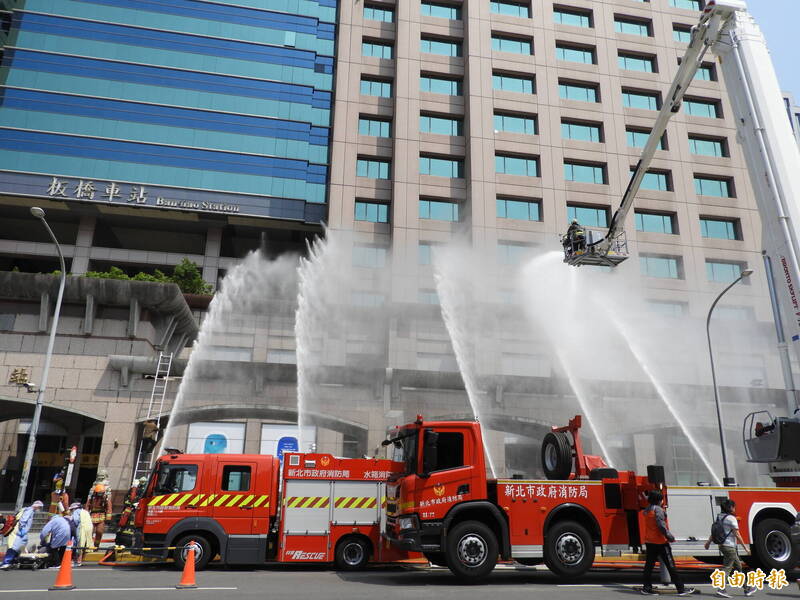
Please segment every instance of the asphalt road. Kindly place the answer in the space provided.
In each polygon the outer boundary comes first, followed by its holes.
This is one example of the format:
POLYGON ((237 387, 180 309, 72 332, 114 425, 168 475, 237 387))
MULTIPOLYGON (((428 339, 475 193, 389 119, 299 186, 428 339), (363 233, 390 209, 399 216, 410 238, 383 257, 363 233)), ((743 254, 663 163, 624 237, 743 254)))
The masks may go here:
MULTIPOLYGON (((155 566, 120 567, 114 568, 87 565, 73 571, 76 590, 64 593, 71 595, 81 594, 83 600, 169 600, 184 597, 213 599, 254 598, 261 600, 283 599, 404 600, 434 599, 439 600, 494 600, 492 596, 508 600, 539 598, 550 600, 621 599, 641 597, 636 588, 640 583, 640 572, 612 572, 592 573, 574 582, 560 581, 548 572, 531 568, 499 567, 483 586, 459 586, 447 570, 416 567, 373 568, 361 572, 339 573, 328 570, 283 566, 272 566, 256 570, 213 568, 196 574, 198 590, 174 590, 181 574, 169 567, 155 566)), ((0 573, 0 600, 8 594, 18 600, 31 600, 58 597, 59 593, 46 590, 55 581, 56 569, 35 572, 18 570, 0 573)), ((707 573, 690 573, 685 578, 701 592, 694 597, 713 597, 707 573)), ((766 598, 800 598, 800 592, 792 577, 790 586, 781 591, 764 590, 755 596, 766 598)), ((737 590, 735 598, 741 596, 741 591, 737 590)), ((668 598, 675 598, 673 589, 668 598)))

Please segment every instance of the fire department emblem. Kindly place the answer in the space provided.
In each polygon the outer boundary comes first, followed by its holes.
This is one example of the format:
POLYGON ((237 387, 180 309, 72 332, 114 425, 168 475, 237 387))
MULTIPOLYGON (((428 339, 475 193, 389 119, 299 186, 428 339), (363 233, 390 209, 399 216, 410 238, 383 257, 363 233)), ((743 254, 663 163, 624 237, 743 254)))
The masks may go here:
POLYGON ((320 464, 323 466, 328 466, 330 462, 330 458, 328 456, 324 456, 320 458, 320 464))
POLYGON ((435 486, 434 485, 433 490, 436 496, 439 497, 443 496, 445 492, 445 487, 443 484, 439 484, 435 486))

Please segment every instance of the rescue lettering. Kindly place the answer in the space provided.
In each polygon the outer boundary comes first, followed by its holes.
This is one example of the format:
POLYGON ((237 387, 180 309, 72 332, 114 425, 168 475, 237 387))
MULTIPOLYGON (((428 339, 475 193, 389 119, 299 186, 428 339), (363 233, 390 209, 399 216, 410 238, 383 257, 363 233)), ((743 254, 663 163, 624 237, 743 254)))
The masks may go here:
POLYGON ((291 550, 286 553, 288 557, 293 560, 324 560, 325 556, 325 552, 310 552, 299 550, 291 550))

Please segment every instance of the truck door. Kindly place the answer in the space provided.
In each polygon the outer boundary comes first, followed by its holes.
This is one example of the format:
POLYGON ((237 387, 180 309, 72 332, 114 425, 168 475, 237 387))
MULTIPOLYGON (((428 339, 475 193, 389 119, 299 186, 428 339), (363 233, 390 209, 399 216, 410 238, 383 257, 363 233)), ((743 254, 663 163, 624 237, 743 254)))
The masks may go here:
POLYGON ((197 463, 172 462, 162 462, 159 467, 153 489, 153 498, 147 503, 146 524, 158 527, 150 531, 154 533, 160 533, 167 530, 175 523, 183 519, 197 516, 197 505, 195 501, 198 497, 197 491, 201 489, 200 480, 202 474, 197 463))
MULTIPOLYGON (((474 499, 481 491, 472 489, 474 474, 469 448, 465 441, 465 434, 461 431, 443 431, 436 428, 436 451, 433 457, 428 455, 432 453, 425 442, 423 446, 423 464, 427 464, 430 470, 427 477, 420 480, 422 504, 425 508, 420 515, 422 519, 441 518, 449 508, 459 502, 474 499)), ((429 438, 431 430, 426 430, 425 439, 429 438)))
POLYGON ((215 497, 212 501, 214 519, 218 521, 229 535, 244 535, 253 533, 254 523, 254 510, 261 508, 268 499, 261 500, 261 494, 256 494, 255 485, 257 470, 257 465, 256 461, 219 459, 213 491, 215 497))

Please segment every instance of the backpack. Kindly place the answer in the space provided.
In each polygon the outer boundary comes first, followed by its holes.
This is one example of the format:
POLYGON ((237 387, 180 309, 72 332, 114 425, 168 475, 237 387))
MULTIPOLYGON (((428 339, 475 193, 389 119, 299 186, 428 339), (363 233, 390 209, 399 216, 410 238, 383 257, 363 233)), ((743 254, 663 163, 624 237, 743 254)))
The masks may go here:
POLYGON ((712 524, 711 527, 711 538, 714 543, 718 545, 724 544, 731 532, 726 533, 723 521, 729 515, 726 513, 720 513, 712 524))
POLYGON ((10 514, 0 520, 0 536, 8 536, 16 525, 16 515, 10 514))

